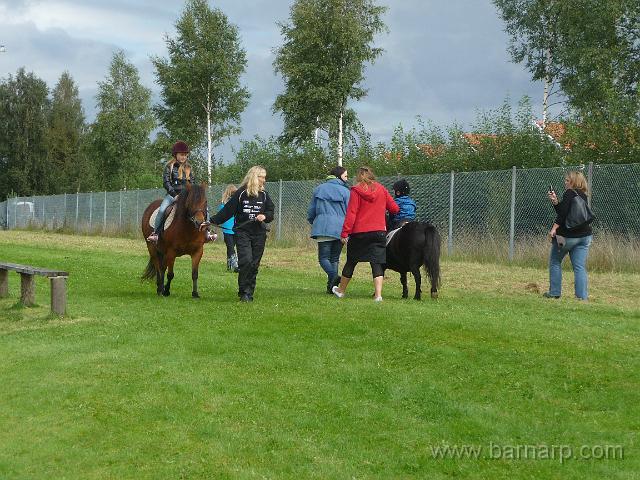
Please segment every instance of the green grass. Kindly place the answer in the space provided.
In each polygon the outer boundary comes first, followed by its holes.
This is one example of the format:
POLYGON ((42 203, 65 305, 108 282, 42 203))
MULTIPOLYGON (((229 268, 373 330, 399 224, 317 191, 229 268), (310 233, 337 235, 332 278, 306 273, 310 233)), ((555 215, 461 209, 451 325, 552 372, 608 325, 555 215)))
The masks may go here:
MULTIPOLYGON (((542 269, 444 261, 440 300, 401 300, 398 274, 389 273, 382 304, 372 302, 369 266, 361 265, 344 300, 324 294, 324 281, 312 250, 267 248, 253 305, 238 303, 236 277, 226 272, 223 245, 209 245, 200 269, 200 300, 192 299, 188 259, 178 259, 171 298, 158 298, 153 285, 138 280, 147 260, 143 241, 24 232, 0 232, 1 260, 69 270, 68 315, 62 319, 49 315, 49 289, 44 278, 37 281, 36 308, 18 306, 19 276, 10 272, 10 297, 0 302, 0 478, 21 479, 298 478, 414 478, 533 479, 639 478, 640 332, 640 275, 601 273, 591 274, 591 300, 586 304, 570 298, 553 301, 540 298, 548 275, 542 269), (430 448, 444 444, 460 446, 582 446, 621 445, 624 459, 517 460, 481 458, 437 459, 430 448)), ((572 292, 571 273, 565 272, 565 292, 572 292)))

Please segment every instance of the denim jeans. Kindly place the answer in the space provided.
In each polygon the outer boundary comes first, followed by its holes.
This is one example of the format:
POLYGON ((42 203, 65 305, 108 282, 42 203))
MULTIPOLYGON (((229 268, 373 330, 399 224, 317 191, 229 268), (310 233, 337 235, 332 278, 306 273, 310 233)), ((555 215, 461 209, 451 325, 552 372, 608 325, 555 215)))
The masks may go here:
POLYGON ((173 203, 176 200, 171 195, 167 194, 163 200, 159 208, 159 211, 156 217, 155 222, 155 227, 153 231, 158 232, 162 224, 163 219, 164 221, 165 212, 169 205, 173 203))
POLYGON ((566 243, 561 249, 558 245, 555 237, 553 238, 551 250, 549 258, 549 275, 550 283, 549 294, 555 296, 560 296, 562 288, 562 261, 568 252, 574 273, 575 292, 575 296, 580 299, 588 299, 588 277, 586 268, 586 264, 589 248, 592 242, 592 235, 589 236, 577 238, 566 238, 566 243))
POLYGON ((333 240, 331 241, 326 241, 318 242, 318 260, 320 265, 327 275, 329 284, 331 282, 337 277, 338 273, 339 260, 342 249, 342 242, 339 240, 333 240))

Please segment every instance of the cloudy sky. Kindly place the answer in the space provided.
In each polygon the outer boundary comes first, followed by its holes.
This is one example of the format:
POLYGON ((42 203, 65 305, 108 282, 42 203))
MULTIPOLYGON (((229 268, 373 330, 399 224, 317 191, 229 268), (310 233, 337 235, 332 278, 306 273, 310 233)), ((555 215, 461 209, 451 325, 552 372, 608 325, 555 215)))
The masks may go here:
MULTIPOLYGON (((498 108, 508 94, 514 105, 524 94, 531 97, 535 109, 539 111, 542 84, 529 81, 529 75, 522 66, 511 63, 507 51, 507 38, 495 8, 489 0, 378 0, 389 8, 384 18, 390 32, 378 36, 376 43, 386 50, 375 64, 368 67, 365 85, 369 92, 366 98, 352 105, 375 140, 388 141, 394 127, 401 123, 406 129, 415 125, 417 116, 443 126, 458 122, 467 127, 473 121, 477 110, 498 108)), ((0 0, 0 43, 7 50, 0 54, 0 77, 5 78, 22 67, 45 80, 52 89, 63 71, 68 70, 78 85, 88 120, 94 117, 97 82, 104 79, 113 52, 121 48, 140 71, 142 83, 153 90, 155 101, 159 101, 150 55, 166 55, 164 35, 170 34, 183 6, 182 0, 0 0)), ((252 94, 250 103, 242 118, 242 134, 229 140, 217 153, 231 161, 231 145, 238 145, 238 139, 280 134, 282 121, 270 111, 276 95, 282 91, 282 81, 272 72, 273 51, 282 41, 276 22, 287 21, 291 0, 210 0, 210 5, 221 9, 238 28, 248 57, 248 66, 243 81, 252 94)))

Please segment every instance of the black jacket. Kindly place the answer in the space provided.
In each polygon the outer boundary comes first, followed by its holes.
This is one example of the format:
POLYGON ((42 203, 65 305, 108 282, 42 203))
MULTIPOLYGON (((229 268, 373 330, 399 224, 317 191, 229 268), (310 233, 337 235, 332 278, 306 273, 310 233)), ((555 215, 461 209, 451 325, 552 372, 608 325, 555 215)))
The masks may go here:
POLYGON ((250 197, 246 191, 246 186, 241 186, 229 199, 222 209, 214 216, 211 219, 212 223, 219 225, 223 223, 233 216, 235 221, 234 231, 243 230, 254 233, 264 231, 261 222, 253 221, 258 214, 265 215, 265 223, 271 222, 274 218, 274 214, 275 206, 266 191, 260 191, 257 197, 250 197))
POLYGON ((558 224, 557 234, 569 238, 578 238, 592 235, 592 227, 588 224, 568 231, 565 226, 565 221, 568 214, 573 199, 576 195, 580 195, 587 202, 587 198, 586 194, 577 190, 569 189, 564 192, 562 199, 558 204, 554 206, 557 216, 554 223, 558 224))
POLYGON ((192 167, 188 178, 179 178, 178 172, 180 164, 177 161, 173 163, 172 169, 170 163, 166 164, 163 174, 163 185, 169 195, 174 197, 180 193, 184 188, 188 180, 191 184, 195 183, 195 179, 192 167))

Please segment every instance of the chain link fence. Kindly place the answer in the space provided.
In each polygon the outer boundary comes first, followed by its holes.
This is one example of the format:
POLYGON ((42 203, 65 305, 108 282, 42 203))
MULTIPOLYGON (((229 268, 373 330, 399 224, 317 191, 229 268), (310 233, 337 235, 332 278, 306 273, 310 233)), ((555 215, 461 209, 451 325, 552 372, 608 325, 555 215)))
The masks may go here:
MULTIPOLYGON (((514 169, 508 170, 405 176, 412 188, 411 194, 418 206, 417 219, 433 223, 440 232, 449 254, 490 246, 512 258, 519 241, 547 232, 555 216, 547 197, 549 184, 558 192, 563 192, 563 173, 570 168, 514 169)), ((0 203, 0 224, 5 228, 33 228, 64 231, 85 234, 98 233, 141 236, 140 221, 143 211, 150 202, 164 196, 164 189, 131 191, 79 193, 49 196, 15 197, 0 203)), ((640 164, 616 165, 591 165, 582 168, 591 186, 591 206, 595 216, 594 229, 636 239, 640 233, 640 164)), ((306 212, 313 190, 321 181, 279 181, 267 183, 266 188, 276 206, 276 218, 271 227, 271 240, 281 244, 308 242, 309 226, 306 220, 306 212)), ((225 185, 213 185, 208 191, 210 213, 217 211, 225 185)), ((382 177, 378 180, 389 189, 399 177, 382 177)))

